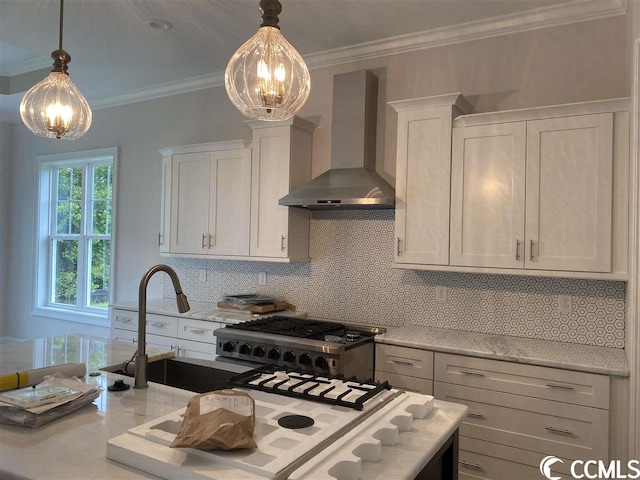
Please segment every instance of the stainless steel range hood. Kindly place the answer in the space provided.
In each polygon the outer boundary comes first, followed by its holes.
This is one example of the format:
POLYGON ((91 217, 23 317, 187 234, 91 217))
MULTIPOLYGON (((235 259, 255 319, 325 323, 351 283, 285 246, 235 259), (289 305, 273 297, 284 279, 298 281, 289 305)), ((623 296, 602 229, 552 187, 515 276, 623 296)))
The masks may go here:
POLYGON ((334 76, 332 132, 331 161, 329 170, 278 201, 280 205, 313 209, 345 208, 395 208, 395 189, 375 172, 376 144, 376 130, 378 78, 371 71, 358 71, 334 76))

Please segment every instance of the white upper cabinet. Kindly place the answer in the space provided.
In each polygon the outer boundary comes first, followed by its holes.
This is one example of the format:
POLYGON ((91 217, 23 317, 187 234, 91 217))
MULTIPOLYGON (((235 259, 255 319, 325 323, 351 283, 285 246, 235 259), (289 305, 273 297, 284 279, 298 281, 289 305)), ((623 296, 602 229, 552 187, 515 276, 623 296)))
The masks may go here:
POLYGON ((296 116, 289 120, 276 122, 253 121, 247 122, 253 130, 252 163, 250 257, 281 259, 288 261, 308 261, 309 214, 306 209, 292 208, 278 205, 279 199, 311 180, 312 135, 316 125, 296 116))
POLYGON ((451 265, 458 265, 511 268, 524 268, 523 246, 524 242, 525 194, 525 158, 526 124, 522 122, 454 129, 452 167, 451 250, 451 265))
POLYGON ((158 243, 161 253, 170 253, 170 232, 171 210, 171 183, 172 157, 170 152, 163 152, 161 178, 161 200, 160 227, 158 237, 158 243))
POLYGON ((173 197, 172 204, 171 253, 207 253, 209 215, 210 183, 209 174, 211 161, 209 152, 174 155, 172 173, 172 193, 173 197))
POLYGON ((449 218, 452 121, 454 117, 470 110, 470 105, 461 94, 451 94, 389 103, 398 113, 395 222, 396 234, 395 263, 418 263, 445 265, 449 264, 449 218))
POLYGON ((527 244, 526 268, 536 269, 611 272, 613 156, 613 113, 605 113, 527 122, 526 220, 527 244))
POLYGON ((431 109, 402 111, 395 106, 409 101, 391 104, 398 110, 398 148, 395 267, 430 270, 626 280, 628 252, 629 98, 459 116, 453 119, 451 138, 446 130, 446 110, 431 109), (443 251, 442 245, 448 235, 449 251, 443 251), (448 137, 452 143, 449 158, 446 149, 448 137), (450 187, 450 205, 443 193, 450 187), (447 157, 451 160, 449 178, 446 163, 447 157))
POLYGON ((170 253, 181 255, 249 256, 250 195, 251 183, 251 154, 244 141, 235 141, 185 146, 162 150, 165 157, 172 152, 171 187, 170 203, 171 207, 170 224, 170 253))

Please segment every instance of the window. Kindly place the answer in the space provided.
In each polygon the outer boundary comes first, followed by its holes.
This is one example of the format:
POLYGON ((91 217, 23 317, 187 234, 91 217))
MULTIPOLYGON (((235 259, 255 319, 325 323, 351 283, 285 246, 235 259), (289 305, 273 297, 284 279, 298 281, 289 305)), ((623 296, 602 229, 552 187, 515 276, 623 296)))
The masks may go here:
POLYGON ((114 249, 112 237, 114 224, 116 149, 100 150, 38 157, 39 168, 38 239, 36 250, 36 314, 71 320, 95 322, 106 322, 107 310, 111 297, 113 272, 112 261, 114 249))

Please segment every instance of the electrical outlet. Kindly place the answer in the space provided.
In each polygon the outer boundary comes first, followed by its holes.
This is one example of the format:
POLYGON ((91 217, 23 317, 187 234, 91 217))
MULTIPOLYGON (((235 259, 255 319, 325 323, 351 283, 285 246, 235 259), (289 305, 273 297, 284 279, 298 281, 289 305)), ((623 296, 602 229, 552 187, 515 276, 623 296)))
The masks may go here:
POLYGON ((205 269, 200 269, 198 270, 199 278, 200 282, 205 283, 206 283, 207 279, 207 270, 205 269))
POLYGON ((265 286, 267 283, 267 273, 265 272, 260 272, 258 275, 258 284, 262 286, 265 286))
POLYGON ((572 309, 572 296, 570 295, 558 295, 558 312, 566 314, 571 313, 572 309))
POLYGON ((439 303, 445 303, 447 298, 447 288, 444 286, 436 286, 436 292, 435 290, 436 297, 436 301, 439 303))

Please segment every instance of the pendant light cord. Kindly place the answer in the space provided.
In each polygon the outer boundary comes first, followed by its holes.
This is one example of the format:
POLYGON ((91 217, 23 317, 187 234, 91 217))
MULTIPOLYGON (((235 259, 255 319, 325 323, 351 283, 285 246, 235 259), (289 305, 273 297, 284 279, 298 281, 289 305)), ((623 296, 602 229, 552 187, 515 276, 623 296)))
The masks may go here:
POLYGON ((63 20, 64 4, 64 0, 60 0, 60 11, 59 32, 59 50, 62 50, 63 38, 63 20))

